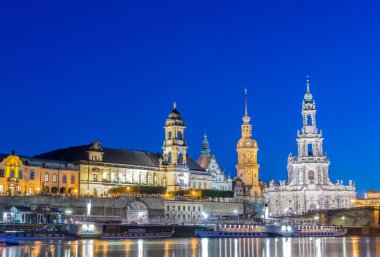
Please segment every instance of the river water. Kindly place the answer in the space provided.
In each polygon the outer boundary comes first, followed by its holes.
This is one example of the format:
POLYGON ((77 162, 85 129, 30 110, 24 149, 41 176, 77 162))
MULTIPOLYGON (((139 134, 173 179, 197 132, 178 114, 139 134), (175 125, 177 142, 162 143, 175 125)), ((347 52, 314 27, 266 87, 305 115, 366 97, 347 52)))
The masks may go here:
POLYGON ((362 256, 371 257, 380 256, 380 237, 342 237, 338 238, 268 238, 260 239, 256 238, 240 239, 201 239, 197 238, 175 239, 149 240, 85 240, 53 242, 32 242, 18 246, 8 246, 0 248, 0 257, 95 257, 99 256, 104 257, 108 256, 115 257, 140 257, 144 256, 163 257, 237 257, 288 257, 293 256, 298 257, 326 257, 331 256, 338 257, 355 257, 362 256))

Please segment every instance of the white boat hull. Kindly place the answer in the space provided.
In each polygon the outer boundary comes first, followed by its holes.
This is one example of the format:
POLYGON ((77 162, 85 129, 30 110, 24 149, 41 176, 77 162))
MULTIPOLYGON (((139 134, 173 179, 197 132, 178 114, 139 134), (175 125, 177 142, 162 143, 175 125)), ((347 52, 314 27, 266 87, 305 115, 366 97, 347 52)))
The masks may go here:
POLYGON ((265 232, 241 232, 227 231, 223 231, 203 230, 195 230, 195 235, 196 237, 213 238, 255 238, 266 237, 269 235, 265 232))

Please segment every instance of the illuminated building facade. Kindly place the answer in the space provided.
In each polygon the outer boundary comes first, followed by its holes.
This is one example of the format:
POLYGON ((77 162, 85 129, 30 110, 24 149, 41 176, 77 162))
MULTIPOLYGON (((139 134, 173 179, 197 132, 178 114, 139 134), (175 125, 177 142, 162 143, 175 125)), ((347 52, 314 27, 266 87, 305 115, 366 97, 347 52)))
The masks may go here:
POLYGON ((19 156, 14 154, 14 152, 10 155, 0 155, 1 160, 0 165, 0 195, 6 195, 10 196, 21 195, 33 195, 41 193, 50 193, 56 191, 64 194, 67 193, 74 195, 79 192, 79 174, 78 169, 75 165, 62 161, 51 161, 19 156))
POLYGON ((259 184, 259 170, 260 166, 257 160, 258 145, 256 141, 252 137, 252 126, 250 123, 251 118, 248 114, 247 94, 247 90, 245 90, 245 114, 243 117, 243 123, 241 126, 242 132, 242 136, 238 141, 236 150, 238 155, 238 161, 236 167, 237 173, 237 177, 241 178, 245 185, 248 189, 248 197, 252 200, 257 199, 262 197, 262 191, 259 184))
POLYGON ((77 146, 56 150, 35 156, 39 158, 56 160, 61 159, 78 166, 80 171, 80 194, 100 196, 108 194, 108 190, 115 187, 131 185, 140 185, 159 186, 166 187, 168 192, 184 189, 191 189, 193 184, 197 186, 193 188, 211 189, 211 177, 210 173, 205 171, 201 166, 187 155, 187 143, 185 137, 185 125, 181 115, 174 104, 174 108, 169 114, 164 127, 165 132, 162 153, 153 153, 142 151, 107 148, 101 146, 100 142, 96 141, 88 145, 77 146))
POLYGON ((311 93, 309 80, 307 80, 307 90, 304 96, 302 107, 302 113, 303 125, 302 130, 297 132, 298 156, 289 155, 287 167, 288 177, 288 181, 282 181, 278 184, 271 180, 265 189, 265 193, 270 213, 274 216, 292 215, 301 214, 311 210, 326 209, 351 208, 356 195, 354 183, 350 180, 348 185, 343 185, 343 181, 339 180, 334 184, 329 180, 329 168, 330 162, 323 150, 323 138, 322 131, 317 129, 316 120, 316 106, 311 93))
MULTIPOLYGON (((201 151, 201 155, 198 159, 198 164, 208 172, 210 173, 211 177, 211 188, 217 190, 229 191, 232 190, 232 180, 228 177, 226 175, 224 171, 220 166, 217 161, 215 155, 212 155, 206 133, 203 138, 201 151)), ((192 188, 199 188, 195 182, 193 182, 192 188)))

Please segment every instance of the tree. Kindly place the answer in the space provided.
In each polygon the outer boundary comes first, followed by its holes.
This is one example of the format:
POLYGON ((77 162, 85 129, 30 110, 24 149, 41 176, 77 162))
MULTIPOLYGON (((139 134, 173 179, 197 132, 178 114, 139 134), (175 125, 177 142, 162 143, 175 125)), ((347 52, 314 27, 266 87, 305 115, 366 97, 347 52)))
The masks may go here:
POLYGON ((109 194, 117 195, 121 195, 129 193, 133 193, 150 194, 163 194, 166 192, 166 188, 165 187, 153 186, 124 186, 122 187, 117 187, 113 188, 108 191, 109 194))
POLYGON ((75 188, 74 187, 70 187, 68 190, 69 195, 70 194, 74 194, 75 192, 75 188))
POLYGON ((58 187, 52 187, 51 190, 52 193, 57 194, 59 190, 58 187))
POLYGON ((66 187, 61 187, 59 191, 60 191, 60 194, 65 194, 67 191, 66 187))
POLYGON ((43 188, 43 192, 47 192, 45 193, 49 192, 49 187, 48 186, 44 186, 43 188))

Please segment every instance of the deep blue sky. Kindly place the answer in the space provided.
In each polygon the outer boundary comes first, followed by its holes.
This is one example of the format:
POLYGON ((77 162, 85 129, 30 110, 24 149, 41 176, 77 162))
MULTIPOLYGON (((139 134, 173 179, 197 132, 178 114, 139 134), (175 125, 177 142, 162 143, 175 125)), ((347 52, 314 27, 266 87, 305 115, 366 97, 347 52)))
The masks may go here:
POLYGON ((380 137, 379 103, 380 57, 380 6, 371 1, 236 1, 154 1, 24 1, 3 1, 0 5, 0 79, 2 113, 0 131, 0 152, 8 153, 14 148, 18 154, 32 155, 53 149, 88 143, 98 138, 105 147, 140 149, 156 152, 161 151, 164 122, 175 100, 187 126, 186 135, 191 156, 197 159, 203 134, 206 128, 212 150, 228 174, 235 175, 236 143, 239 138, 243 112, 244 86, 249 89, 249 110, 254 126, 253 133, 259 144, 260 175, 262 180, 286 179, 286 163, 289 152, 296 153, 296 131, 301 128, 301 104, 305 88, 305 76, 310 74, 312 91, 317 103, 317 125, 324 130, 324 148, 331 160, 330 176, 333 181, 355 179, 359 194, 370 188, 380 189, 380 170, 378 160, 380 137))

